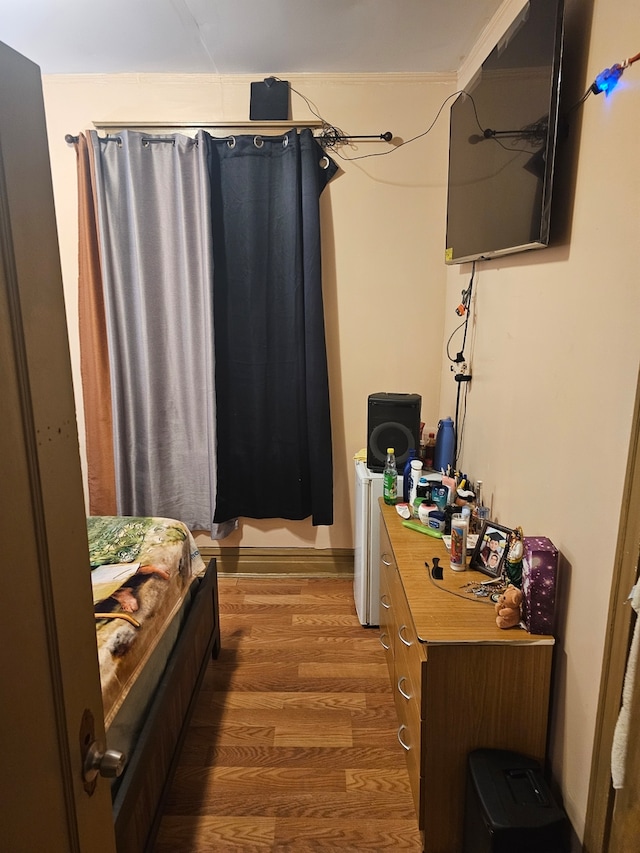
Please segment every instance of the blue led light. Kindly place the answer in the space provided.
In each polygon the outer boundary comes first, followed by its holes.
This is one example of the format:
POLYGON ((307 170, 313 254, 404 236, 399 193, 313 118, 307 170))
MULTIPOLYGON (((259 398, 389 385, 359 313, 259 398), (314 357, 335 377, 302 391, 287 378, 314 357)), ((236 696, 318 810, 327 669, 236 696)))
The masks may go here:
POLYGON ((596 78, 593 85, 593 90, 596 94, 603 92, 607 95, 614 89, 622 75, 624 68, 620 65, 615 65, 610 68, 604 69, 596 78))

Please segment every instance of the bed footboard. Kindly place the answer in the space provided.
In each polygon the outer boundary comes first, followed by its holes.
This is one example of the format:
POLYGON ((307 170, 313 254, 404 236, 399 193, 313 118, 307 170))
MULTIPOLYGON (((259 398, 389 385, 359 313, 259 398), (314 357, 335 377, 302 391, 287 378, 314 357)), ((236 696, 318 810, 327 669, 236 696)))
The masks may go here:
POLYGON ((154 698, 151 710, 147 718, 113 803, 117 853, 140 853, 151 849, 157 832, 164 801, 167 795, 189 721, 207 665, 211 657, 217 657, 220 649, 220 634, 216 563, 212 558, 202 579, 187 620, 172 653, 154 698))

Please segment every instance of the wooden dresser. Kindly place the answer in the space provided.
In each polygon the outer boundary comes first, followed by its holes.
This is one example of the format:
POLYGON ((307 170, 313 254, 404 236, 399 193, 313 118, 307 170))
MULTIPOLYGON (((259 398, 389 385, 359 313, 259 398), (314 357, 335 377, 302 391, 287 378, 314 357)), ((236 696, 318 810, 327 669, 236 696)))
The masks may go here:
POLYGON ((385 650, 399 722, 398 739, 405 753, 425 853, 462 853, 467 754, 477 748, 502 748, 528 755, 544 764, 553 646, 553 637, 532 635, 520 628, 502 630, 496 627, 493 605, 485 599, 476 599, 463 584, 489 579, 476 571, 452 572, 443 541, 403 527, 396 510, 380 501, 382 520, 380 527, 380 640, 385 650), (444 580, 434 581, 424 564, 439 556, 444 580))

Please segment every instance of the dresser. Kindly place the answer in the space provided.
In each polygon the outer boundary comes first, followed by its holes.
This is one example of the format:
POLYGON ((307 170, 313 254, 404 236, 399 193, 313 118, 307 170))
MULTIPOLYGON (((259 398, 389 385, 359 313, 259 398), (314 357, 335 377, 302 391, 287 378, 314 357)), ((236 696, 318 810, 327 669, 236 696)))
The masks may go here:
POLYGON ((501 748, 528 755, 544 764, 554 638, 550 636, 533 635, 518 627, 505 630, 496 627, 493 603, 469 593, 470 585, 489 578, 475 571, 452 572, 443 541, 404 527, 395 509, 380 502, 380 642, 384 648, 398 716, 397 738, 404 752, 425 853, 462 853, 467 754, 477 748, 501 748), (424 564, 437 556, 443 569, 443 580, 434 580, 424 564))

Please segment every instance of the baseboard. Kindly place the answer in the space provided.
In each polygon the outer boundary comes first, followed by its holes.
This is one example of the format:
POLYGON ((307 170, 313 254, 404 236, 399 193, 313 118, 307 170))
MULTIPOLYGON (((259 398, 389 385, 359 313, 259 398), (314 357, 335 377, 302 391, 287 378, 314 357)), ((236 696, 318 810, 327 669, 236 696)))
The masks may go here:
POLYGON ((271 549, 231 547, 201 546, 199 550, 206 564, 214 556, 216 560, 219 575, 256 575, 312 577, 352 577, 354 570, 354 549, 324 549, 320 550, 303 548, 271 549))

